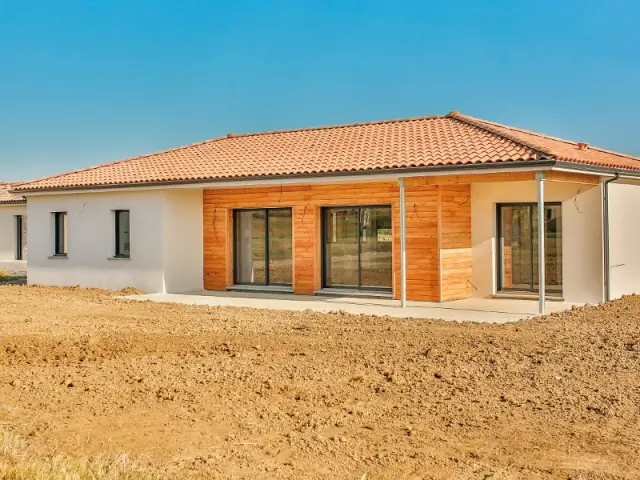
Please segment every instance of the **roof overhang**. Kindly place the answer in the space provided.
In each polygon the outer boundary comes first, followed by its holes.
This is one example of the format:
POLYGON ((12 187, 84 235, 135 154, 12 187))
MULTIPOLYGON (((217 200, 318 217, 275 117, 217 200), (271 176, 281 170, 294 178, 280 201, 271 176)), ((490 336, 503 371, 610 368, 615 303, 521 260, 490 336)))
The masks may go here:
POLYGON ((280 176, 241 177, 207 180, 163 181, 132 184, 113 184, 45 189, 23 190, 12 192, 26 197, 35 196, 88 193, 102 193, 118 191, 134 191, 168 189, 241 187, 267 185, 294 185, 318 183, 349 182, 364 182, 390 180, 408 177, 442 176, 460 174, 481 174, 510 172, 561 171, 579 173, 606 178, 615 177, 617 173, 619 178, 640 183, 640 172, 622 172, 617 169, 546 159, 528 161, 455 165, 441 165, 422 167, 391 169, 376 171, 336 172, 280 176))

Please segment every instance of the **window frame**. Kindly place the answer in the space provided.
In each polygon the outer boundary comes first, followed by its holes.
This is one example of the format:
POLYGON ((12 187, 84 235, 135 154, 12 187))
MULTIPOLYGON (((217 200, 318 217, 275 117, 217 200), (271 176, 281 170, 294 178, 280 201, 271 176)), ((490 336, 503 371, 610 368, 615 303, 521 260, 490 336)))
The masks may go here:
POLYGON ((121 258, 126 259, 131 258, 130 249, 131 251, 131 234, 130 230, 131 226, 130 210, 122 209, 114 210, 114 216, 115 238, 114 258, 121 258), (128 217, 129 229, 129 253, 120 252, 120 221, 121 223, 120 214, 127 213, 128 217))
POLYGON ((15 221, 16 233, 15 238, 16 242, 15 259, 17 261, 23 261, 23 229, 24 215, 15 215, 15 221))
POLYGON ((53 212, 54 228, 54 257, 68 257, 68 241, 64 241, 66 239, 68 239, 68 213, 65 211, 60 211, 56 212, 53 212), (62 224, 62 233, 63 239, 64 245, 60 246, 60 219, 63 215, 66 220, 66 223, 63 219, 62 224))
MULTIPOLYGON (((293 274, 291 283, 270 283, 269 266, 269 211, 275 211, 280 210, 290 212, 292 224, 292 240, 294 227, 293 220, 293 207, 262 207, 260 208, 241 208, 233 210, 233 279, 234 285, 242 286, 273 287, 292 287, 295 280, 295 271, 293 274), (240 212, 246 212, 249 211, 260 211, 264 212, 265 218, 265 233, 264 237, 265 247, 264 253, 265 261, 265 282, 242 282, 238 281, 239 260, 240 262, 238 247, 238 230, 239 224, 238 220, 240 212)), ((292 247, 292 262, 294 262, 295 254, 292 247)))
POLYGON ((394 210, 392 204, 365 204, 363 205, 331 205, 323 206, 320 211, 321 259, 321 285, 323 289, 342 290, 360 292, 375 292, 386 293, 393 292, 393 285, 394 281, 393 272, 393 250, 395 240, 393 236, 394 222, 394 210), (361 286, 361 247, 361 221, 362 210, 368 208, 372 209, 379 208, 388 208, 390 212, 392 235, 392 283, 390 287, 367 286, 361 286), (327 227, 325 221, 325 212, 335 209, 354 209, 358 210, 357 221, 357 236, 358 258, 358 286, 350 286, 332 285, 328 283, 327 272, 327 264, 326 233, 327 227))
MULTIPOLYGON (((495 277, 496 293, 522 292, 533 293, 538 293, 540 290, 532 287, 524 290, 520 288, 507 288, 503 286, 504 281, 503 276, 503 251, 501 239, 502 239, 502 207, 527 207, 531 209, 530 218, 531 225, 530 228, 533 232, 533 208, 538 206, 538 202, 503 202, 501 203, 496 203, 496 236, 495 240, 496 244, 496 273, 495 277)), ((562 202, 550 202, 544 201, 544 207, 560 207, 562 213, 562 202)), ((559 291, 549 291, 549 285, 546 286, 547 295, 561 295, 564 290, 564 282, 559 291)), ((530 262, 533 270, 533 259, 536 252, 532 249, 530 262)), ((532 270, 532 279, 534 277, 532 270)))

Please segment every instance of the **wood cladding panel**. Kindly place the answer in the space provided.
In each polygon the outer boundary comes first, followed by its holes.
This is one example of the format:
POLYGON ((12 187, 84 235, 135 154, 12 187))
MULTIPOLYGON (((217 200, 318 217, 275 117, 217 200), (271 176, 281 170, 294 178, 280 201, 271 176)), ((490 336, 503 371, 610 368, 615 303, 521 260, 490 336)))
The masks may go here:
MULTIPOLYGON (((408 178, 405 182, 406 225, 407 267, 407 299, 414 300, 439 301, 439 279, 438 238, 437 230, 438 222, 438 200, 437 187, 429 185, 423 185, 408 178)), ((398 265, 398 284, 400 282, 398 265)))
POLYGON ((440 185, 440 208, 441 214, 440 231, 440 250, 439 248, 441 274, 440 278, 441 284, 440 297, 442 301, 454 300, 469 297, 473 294, 471 285, 472 271, 471 214, 471 194, 470 185, 440 185))
MULTIPOLYGON (((399 297, 400 276, 399 187, 395 181, 369 183, 319 184, 300 186, 270 186, 235 188, 204 189, 204 285, 206 290, 222 290, 233 284, 233 210, 239 208, 292 207, 294 256, 293 262, 294 292, 301 294, 311 294, 321 287, 321 207, 328 206, 389 205, 392 209, 392 248, 393 290, 395 299, 399 297)), ((471 266, 470 261, 470 185, 446 184, 429 184, 421 178, 406 179, 407 299, 435 301, 468 296, 471 266)))
POLYGON ((209 290, 222 290, 231 285, 233 281, 232 241, 233 237, 218 230, 224 223, 230 232, 232 227, 231 211, 238 208, 261 208, 284 207, 292 208, 293 224, 294 262, 294 292, 301 294, 310 294, 321 287, 321 259, 320 224, 321 206, 391 205, 393 220, 392 230, 394 241, 393 247, 394 289, 399 279, 399 265, 397 245, 399 244, 399 188, 395 182, 317 184, 302 186, 281 186, 209 189, 204 189, 204 287, 209 290))

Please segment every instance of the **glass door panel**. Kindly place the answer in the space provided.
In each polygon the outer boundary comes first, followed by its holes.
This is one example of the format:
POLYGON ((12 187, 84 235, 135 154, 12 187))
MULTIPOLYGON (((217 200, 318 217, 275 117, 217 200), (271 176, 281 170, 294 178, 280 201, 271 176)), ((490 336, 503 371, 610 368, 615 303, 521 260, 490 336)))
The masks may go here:
POLYGON ((359 212, 358 208, 332 208, 324 210, 325 253, 324 257, 325 265, 325 286, 330 287, 358 287, 359 281, 359 262, 358 258, 359 252, 358 236, 359 212))
MULTIPOLYGON (((546 290, 550 292, 562 292, 562 241, 561 206, 545 206, 545 280, 546 290)), ((539 290, 539 273, 538 250, 538 207, 533 205, 532 210, 533 228, 532 243, 534 248, 533 279, 533 291, 539 290)))
POLYGON ((392 233, 391 212, 390 208, 361 208, 360 213, 360 287, 392 288, 392 233))
POLYGON ((292 253, 293 249, 292 238, 292 217, 291 210, 287 209, 274 209, 268 211, 268 238, 269 284, 283 284, 287 285, 292 284, 293 274, 293 270, 292 253))
POLYGON ((510 206, 502 208, 501 218, 502 222, 501 227, 502 236, 501 241, 503 261, 502 266, 502 287, 506 289, 515 289, 530 290, 532 283, 532 258, 531 212, 528 206, 510 206))
MULTIPOLYGON (((500 233, 498 237, 500 244, 500 289, 511 290, 538 291, 539 287, 538 236, 538 210, 536 204, 521 204, 499 206, 500 233)), ((545 205, 545 257, 546 289, 550 292, 562 293, 562 238, 561 205, 545 205)))
POLYGON ((265 263, 265 214, 264 210, 246 211, 237 211, 236 218, 236 282, 248 284, 266 284, 265 263))
POLYGON ((391 207, 353 207, 327 208, 323 210, 324 244, 324 286, 385 290, 392 288, 392 230, 391 207))

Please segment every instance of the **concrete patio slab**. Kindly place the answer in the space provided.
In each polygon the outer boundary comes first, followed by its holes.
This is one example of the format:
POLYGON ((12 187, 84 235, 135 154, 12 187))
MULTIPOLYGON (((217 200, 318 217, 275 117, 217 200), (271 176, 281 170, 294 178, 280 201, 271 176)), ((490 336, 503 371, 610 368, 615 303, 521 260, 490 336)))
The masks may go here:
MULTIPOLYGON (((410 301, 405 309, 401 308, 399 301, 380 298, 310 296, 276 293, 204 291, 179 294, 151 294, 120 297, 133 300, 213 306, 243 307, 261 309, 329 312, 342 311, 354 314, 389 316, 399 318, 431 318, 455 321, 466 321, 492 323, 508 323, 538 315, 538 301, 527 300, 472 298, 442 303, 432 302, 410 301)), ((577 304, 553 301, 547 303, 547 313, 567 310, 577 304)))

